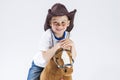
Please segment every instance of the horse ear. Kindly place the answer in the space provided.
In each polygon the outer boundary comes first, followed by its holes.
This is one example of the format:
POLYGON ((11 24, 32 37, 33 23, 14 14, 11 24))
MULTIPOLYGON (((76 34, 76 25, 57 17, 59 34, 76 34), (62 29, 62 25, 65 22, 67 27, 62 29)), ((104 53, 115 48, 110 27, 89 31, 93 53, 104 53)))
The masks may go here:
POLYGON ((71 48, 70 50, 66 49, 65 50, 71 53, 71 48))
POLYGON ((62 51, 64 49, 60 48, 54 53, 56 54, 62 51))

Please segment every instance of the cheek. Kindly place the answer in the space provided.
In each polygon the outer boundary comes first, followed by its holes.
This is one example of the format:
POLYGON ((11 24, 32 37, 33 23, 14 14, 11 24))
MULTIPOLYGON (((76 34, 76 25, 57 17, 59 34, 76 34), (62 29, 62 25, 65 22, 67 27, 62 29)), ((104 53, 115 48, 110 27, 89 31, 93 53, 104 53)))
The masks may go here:
POLYGON ((55 26, 51 24, 50 26, 51 28, 55 28, 55 26))

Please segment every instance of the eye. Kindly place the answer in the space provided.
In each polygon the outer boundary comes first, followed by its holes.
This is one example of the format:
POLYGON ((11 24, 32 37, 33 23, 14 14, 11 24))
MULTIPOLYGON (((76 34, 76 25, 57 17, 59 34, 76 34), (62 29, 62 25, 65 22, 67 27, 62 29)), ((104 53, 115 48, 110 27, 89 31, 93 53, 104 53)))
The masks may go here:
POLYGON ((62 22, 62 26, 65 26, 66 24, 66 22, 62 22))
POLYGON ((62 22, 62 24, 65 24, 65 22, 62 22))
POLYGON ((56 24, 58 22, 54 21, 53 24, 56 24))
POLYGON ((54 25, 58 24, 56 23, 58 22, 53 22, 54 25))
POLYGON ((55 22, 53 22, 53 25, 57 26, 61 25, 59 23, 55 22))

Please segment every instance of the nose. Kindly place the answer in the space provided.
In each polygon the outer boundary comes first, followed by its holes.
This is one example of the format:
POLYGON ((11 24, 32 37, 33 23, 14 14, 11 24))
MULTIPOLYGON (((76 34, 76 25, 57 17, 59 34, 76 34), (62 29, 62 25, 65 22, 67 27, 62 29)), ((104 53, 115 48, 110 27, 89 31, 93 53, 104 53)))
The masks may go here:
POLYGON ((61 23, 57 23, 57 26, 61 26, 61 23))
POLYGON ((60 29, 64 27, 63 26, 59 24, 59 25, 56 27, 60 29))

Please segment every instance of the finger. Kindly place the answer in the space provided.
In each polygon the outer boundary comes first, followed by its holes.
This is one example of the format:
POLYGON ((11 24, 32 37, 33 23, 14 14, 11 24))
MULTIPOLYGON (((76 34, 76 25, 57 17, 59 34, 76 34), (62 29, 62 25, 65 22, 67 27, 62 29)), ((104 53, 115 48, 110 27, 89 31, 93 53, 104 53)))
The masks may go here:
POLYGON ((64 49, 70 50, 70 46, 63 46, 65 47, 61 47, 64 49))
POLYGON ((65 44, 61 45, 61 47, 65 48, 66 47, 70 47, 72 45, 68 43, 65 44))
POLYGON ((60 42, 64 42, 66 40, 64 39, 62 40, 58 41, 60 42))
POLYGON ((62 44, 64 44, 70 42, 70 40, 66 39, 59 42, 62 44))

